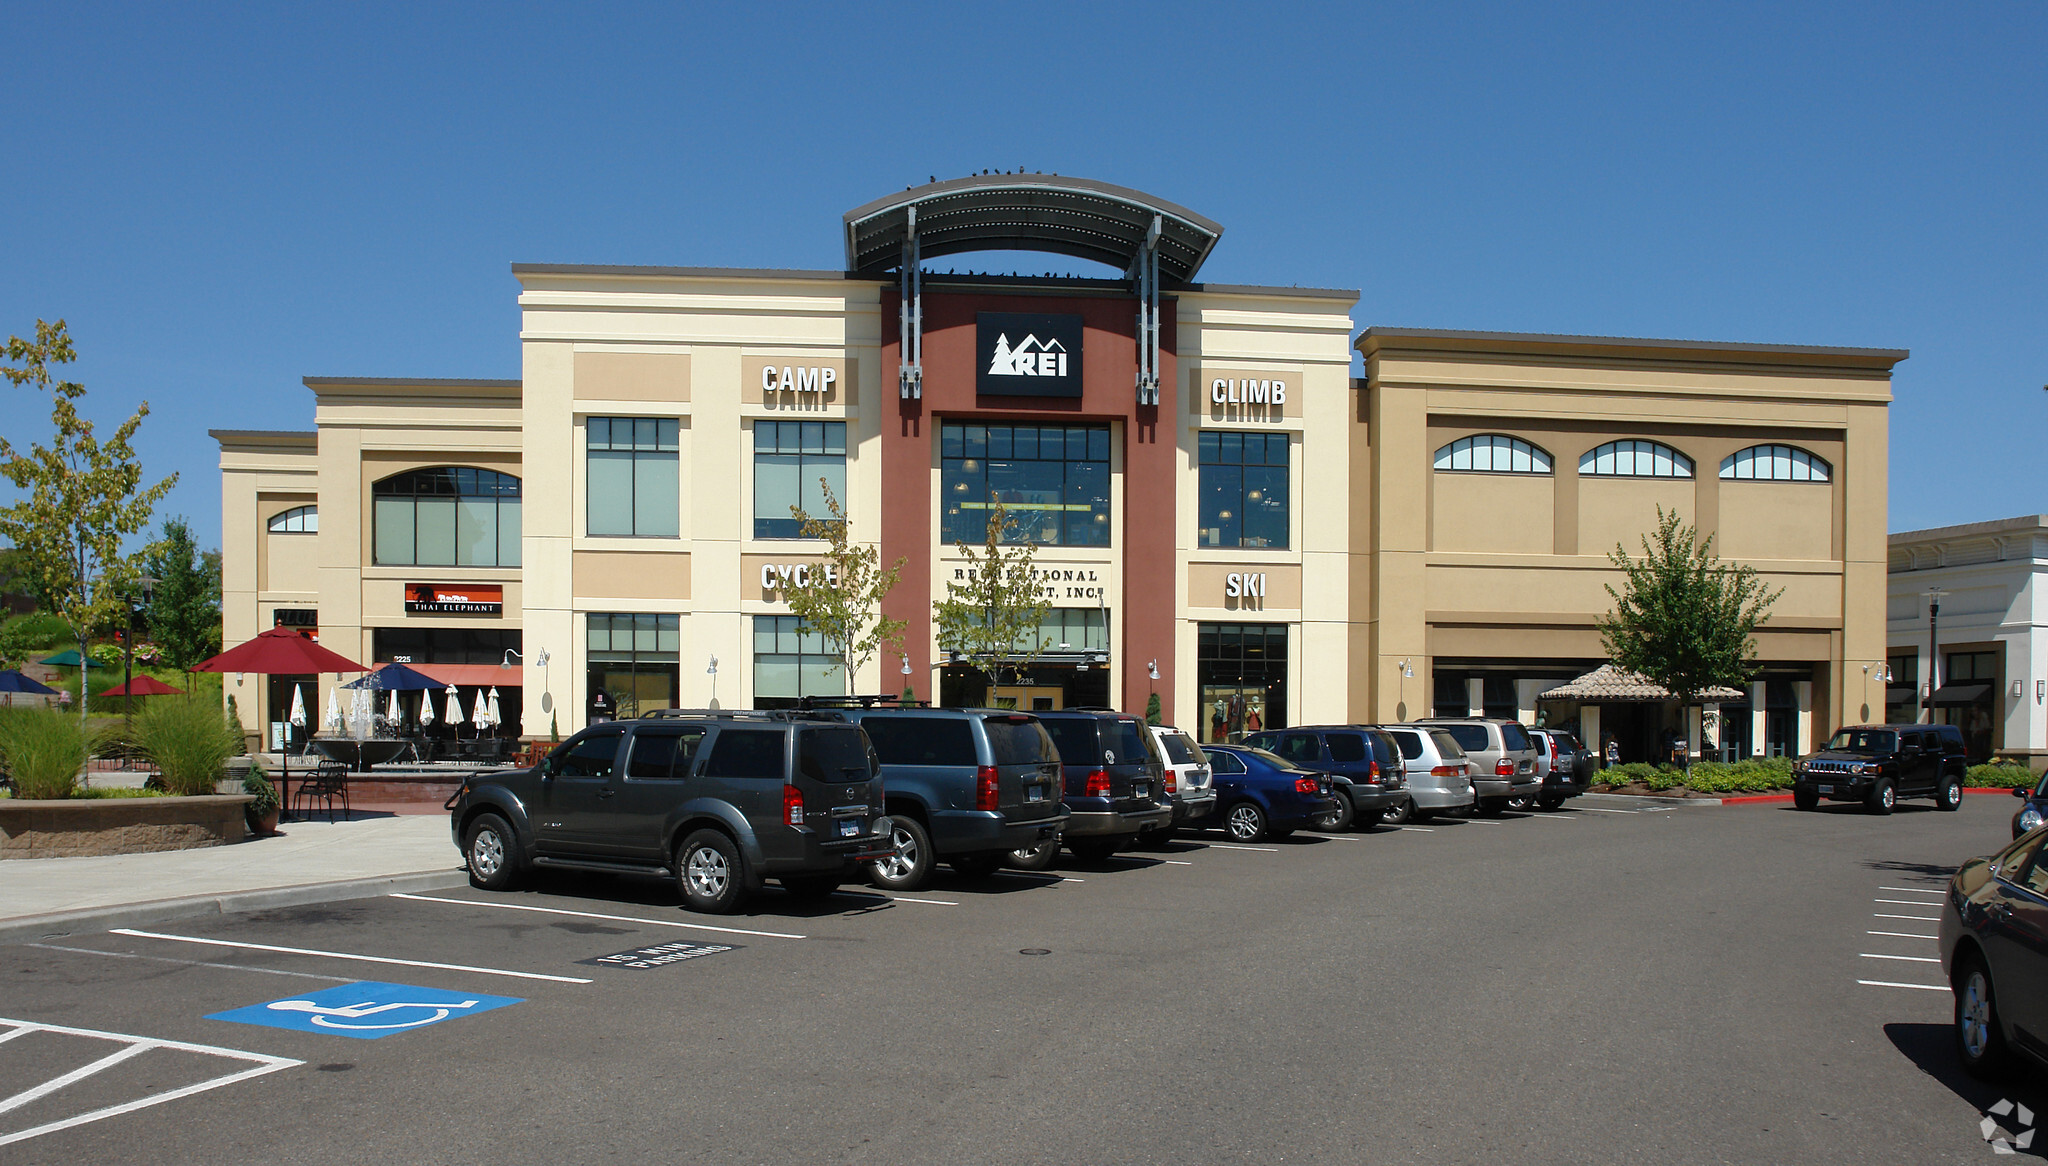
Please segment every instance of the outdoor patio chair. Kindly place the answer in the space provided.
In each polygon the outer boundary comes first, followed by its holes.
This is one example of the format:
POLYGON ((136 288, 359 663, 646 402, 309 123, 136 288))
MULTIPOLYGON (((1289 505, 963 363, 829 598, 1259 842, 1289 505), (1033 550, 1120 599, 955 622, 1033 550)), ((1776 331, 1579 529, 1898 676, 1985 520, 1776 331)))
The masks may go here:
POLYGON ((324 802, 329 820, 333 821, 333 807, 336 799, 341 800, 344 821, 351 817, 348 786, 348 765, 342 761, 322 760, 311 776, 303 780, 293 791, 293 802, 302 809, 295 811, 300 817, 304 817, 303 809, 306 803, 315 798, 324 802))

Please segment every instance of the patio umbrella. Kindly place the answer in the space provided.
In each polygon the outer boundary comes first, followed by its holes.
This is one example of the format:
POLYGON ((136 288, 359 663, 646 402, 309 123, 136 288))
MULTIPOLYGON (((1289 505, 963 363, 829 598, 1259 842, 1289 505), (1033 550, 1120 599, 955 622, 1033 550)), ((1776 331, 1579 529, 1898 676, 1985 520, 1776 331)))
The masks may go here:
POLYGON ((5 703, 11 705, 15 694, 55 695, 57 691, 34 680, 17 670, 0 670, 0 695, 4 695, 5 703))
MULTIPOLYGON (((193 666, 192 670, 221 673, 289 674, 358 672, 365 671, 361 665, 319 645, 310 639, 288 628, 274 627, 233 648, 193 666)), ((280 779, 287 804, 289 799, 289 753, 286 749, 280 779)), ((302 709, 298 725, 304 725, 302 709)))
POLYGON ((129 682, 114 686, 98 694, 102 696, 140 696, 163 695, 183 695, 184 691, 171 686, 150 676, 143 675, 135 677, 129 682))
POLYGON ((487 697, 488 716, 490 724, 494 728, 502 724, 502 719, 499 706, 499 695, 496 687, 492 686, 489 690, 487 697))
POLYGON ((391 663, 378 666, 373 672, 343 686, 351 688, 364 688, 381 691, 420 691, 441 688, 441 682, 401 664, 391 663))
POLYGON ((394 726, 403 718, 397 690, 389 690, 386 716, 387 720, 394 726))
POLYGON ((422 728, 431 727, 436 721, 435 705, 431 694, 422 695, 419 721, 422 728))
POLYGON ((304 728, 307 722, 302 687, 294 683, 292 703, 288 718, 289 723, 298 728, 304 728))
POLYGON ((109 665, 95 663, 81 657, 77 649, 71 649, 36 661, 41 664, 63 667, 105 668, 109 665))
POLYGON ((483 693, 479 693, 473 704, 472 722, 480 732, 491 725, 487 703, 483 693))
POLYGON ((322 723, 322 730, 326 732, 340 733, 343 729, 343 720, 338 701, 338 688, 330 688, 326 714, 322 723))
POLYGON ((465 719, 460 702, 458 692, 455 686, 449 685, 445 690, 447 698, 446 711, 446 719, 451 728, 460 726, 465 719))

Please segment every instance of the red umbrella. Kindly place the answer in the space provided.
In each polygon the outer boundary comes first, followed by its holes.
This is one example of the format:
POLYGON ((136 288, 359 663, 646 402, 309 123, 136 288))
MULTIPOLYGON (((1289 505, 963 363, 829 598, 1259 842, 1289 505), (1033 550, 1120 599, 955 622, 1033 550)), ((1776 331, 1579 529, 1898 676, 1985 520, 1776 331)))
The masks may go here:
POLYGON ((128 682, 110 688, 97 695, 106 696, 138 696, 184 694, 184 691, 168 685, 150 676, 145 675, 136 677, 128 682))
MULTIPOLYGON (((193 666, 193 671, 287 674, 358 672, 367 671, 363 666, 321 646, 295 631, 282 627, 273 627, 241 645, 193 666)), ((283 768, 280 777, 284 798, 289 799, 289 750, 284 753, 283 768)))

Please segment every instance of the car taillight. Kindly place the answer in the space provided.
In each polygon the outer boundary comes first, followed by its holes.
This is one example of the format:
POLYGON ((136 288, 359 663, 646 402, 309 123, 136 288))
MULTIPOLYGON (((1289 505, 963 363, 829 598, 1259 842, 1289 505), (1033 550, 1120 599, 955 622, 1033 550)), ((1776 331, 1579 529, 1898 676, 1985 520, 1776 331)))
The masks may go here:
POLYGON ((1369 768, 1369 781, 1377 782, 1380 778, 1380 769, 1379 765, 1376 761, 1368 762, 1369 768))
POLYGON ((1465 774, 1466 767, 1462 765, 1443 765, 1433 767, 1430 774, 1434 777, 1459 777, 1465 774))
POLYGON ((1317 778, 1311 777, 1298 778, 1295 784, 1296 792, 1307 795, 1318 795, 1321 791, 1320 783, 1317 778))
POLYGON ((1164 791, 1170 795, 1177 793, 1177 775, 1173 769, 1169 768, 1164 771, 1164 791))
POLYGON ((783 795, 784 820, 792 826, 801 826, 804 822, 804 803, 801 791, 792 784, 785 784, 783 795))
POLYGON ((1108 798, 1111 794, 1109 774, 1105 770, 1099 769, 1088 774, 1084 787, 1084 796, 1108 798))
POLYGON ((976 803, 975 808, 980 811, 996 811, 998 807, 998 772, 994 767, 984 766, 977 769, 976 803))
POLYGON ((1504 757, 1496 762, 1495 771, 1496 776, 1513 776, 1515 772, 1515 763, 1510 759, 1504 757))

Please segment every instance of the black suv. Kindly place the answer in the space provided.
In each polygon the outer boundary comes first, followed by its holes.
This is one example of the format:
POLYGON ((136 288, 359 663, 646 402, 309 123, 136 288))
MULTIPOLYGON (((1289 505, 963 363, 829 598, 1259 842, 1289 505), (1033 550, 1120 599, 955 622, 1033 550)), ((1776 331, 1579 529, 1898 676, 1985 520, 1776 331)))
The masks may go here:
POLYGON ((570 737, 533 767, 471 776, 450 801, 451 828, 476 886, 505 889, 529 866, 673 876, 691 910, 728 914, 769 876, 800 897, 822 896, 861 876, 859 862, 891 853, 879 762, 860 727, 798 713, 661 711, 640 719, 595 725, 570 737))
POLYGON ((1954 811, 1961 805, 1963 780, 1967 767, 1964 742, 1956 725, 1904 724, 1846 727, 1837 731, 1825 749, 1794 764, 1794 803, 1800 810, 1812 810, 1821 799, 1861 802, 1873 813, 1889 815, 1899 798, 1932 797, 1941 809, 1954 811))
POLYGON ((1085 860, 1103 861, 1134 840, 1140 831, 1170 825, 1173 812, 1170 794, 1165 785, 1166 767, 1155 739, 1143 719, 1113 710, 1044 711, 1036 714, 1056 745, 1064 773, 1064 800, 1071 813, 1065 829, 1066 848, 1085 860))
POLYGON ((1063 801, 1060 757, 1050 736, 1034 715, 994 709, 878 708, 826 712, 862 727, 880 758, 892 831, 892 853, 869 863, 870 881, 888 890, 917 890, 926 884, 937 859, 944 858, 961 874, 984 877, 997 871, 1015 850, 1056 844, 1069 816, 1063 801))
POLYGON ((1413 806, 1405 782, 1405 768, 1397 743, 1380 731, 1354 726, 1309 726, 1247 734, 1243 744, 1277 754, 1297 767, 1331 775, 1337 809, 1316 823, 1319 830, 1336 831, 1352 827, 1368 829, 1385 821, 1398 825, 1408 820, 1413 806))

